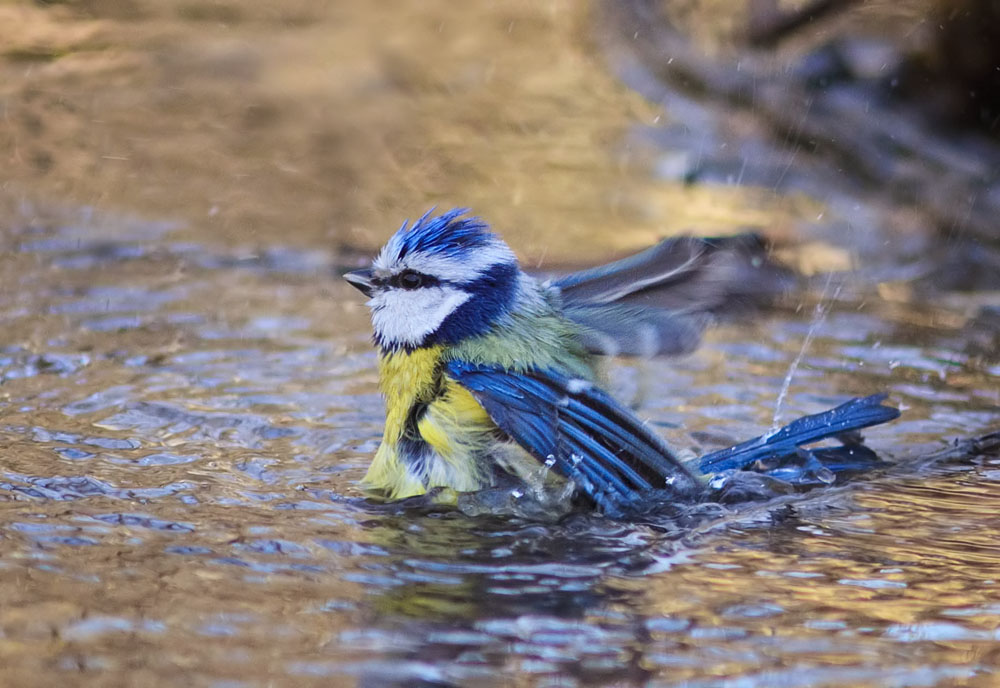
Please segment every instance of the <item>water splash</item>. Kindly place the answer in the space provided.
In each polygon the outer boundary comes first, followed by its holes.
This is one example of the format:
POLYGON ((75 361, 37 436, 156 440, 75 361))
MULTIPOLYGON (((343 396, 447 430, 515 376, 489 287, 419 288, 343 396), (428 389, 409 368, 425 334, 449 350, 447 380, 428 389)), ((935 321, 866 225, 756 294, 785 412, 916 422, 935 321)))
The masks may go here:
POLYGON ((844 283, 837 283, 832 296, 828 300, 828 295, 833 279, 833 273, 828 275, 808 329, 798 353, 790 365, 786 373, 780 390, 776 400, 770 433, 778 432, 782 425, 782 410, 794 377, 806 352, 809 348, 819 328, 825 320, 833 301, 838 299, 844 283))

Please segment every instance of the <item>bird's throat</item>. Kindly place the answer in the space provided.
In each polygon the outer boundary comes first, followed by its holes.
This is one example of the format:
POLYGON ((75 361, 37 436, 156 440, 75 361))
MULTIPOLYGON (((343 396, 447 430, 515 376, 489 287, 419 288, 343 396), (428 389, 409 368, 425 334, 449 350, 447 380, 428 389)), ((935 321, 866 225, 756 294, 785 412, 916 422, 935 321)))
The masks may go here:
POLYGON ((408 351, 382 352, 379 359, 380 388, 385 399, 386 407, 386 418, 385 439, 394 442, 399 441, 406 432, 411 411, 415 406, 429 404, 441 391, 442 377, 441 366, 443 346, 431 346, 408 351))

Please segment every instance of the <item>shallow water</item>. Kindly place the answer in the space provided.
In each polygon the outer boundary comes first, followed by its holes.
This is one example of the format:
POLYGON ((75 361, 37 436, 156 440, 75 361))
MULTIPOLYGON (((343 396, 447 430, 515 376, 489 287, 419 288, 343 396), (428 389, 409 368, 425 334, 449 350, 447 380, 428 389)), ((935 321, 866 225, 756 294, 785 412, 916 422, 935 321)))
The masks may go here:
MULTIPOLYGON (((19 288, 4 299, 1 316, 10 342, 2 353, 4 404, 0 563, 3 567, 0 653, 13 684, 44 680, 215 685, 317 684, 404 685, 633 685, 933 685, 946 679, 990 686, 1000 625, 1000 552, 993 538, 1000 509, 1000 458, 918 465, 911 461, 990 427, 998 404, 995 366, 950 348, 950 331, 917 327, 936 316, 920 308, 840 302, 820 325, 792 383, 784 417, 821 409, 848 396, 889 389, 904 418, 868 432, 872 446, 901 465, 877 476, 808 496, 791 511, 779 504, 722 516, 683 536, 581 516, 558 526, 366 507, 354 485, 377 443, 382 419, 362 301, 311 254, 244 257, 171 241, 170 228, 100 213, 80 213, 73 222, 25 223, 10 239, 6 274, 19 288)), ((767 429, 782 380, 812 321, 810 308, 714 329, 700 352, 682 360, 613 365, 614 386, 681 449, 712 449, 767 429)))
POLYGON ((969 322, 996 293, 938 294, 928 305, 907 291, 894 250, 915 240, 880 225, 859 228, 868 206, 825 226, 822 201, 760 189, 671 183, 661 173, 672 152, 632 149, 658 117, 591 54, 585 7, 576 3, 480 5, 399 2, 381 13, 319 3, 265 10, 254 4, 90 3, 74 8, 0 4, 0 12, 30 12, 26 44, 61 50, 3 63, 6 133, 18 148, 4 172, 0 307, 0 653, 4 685, 694 686, 758 687, 996 685, 1000 634, 1000 457, 928 460, 960 439, 997 429, 1000 366, 988 332, 979 339, 969 322), (581 264, 690 226, 708 233, 756 226, 788 241, 787 256, 836 266, 852 253, 839 234, 845 223, 882 266, 814 286, 779 309, 711 329, 702 349, 684 359, 610 363, 611 385, 682 452, 697 453, 729 445, 803 413, 819 411, 852 396, 889 391, 903 418, 866 432, 870 445, 895 465, 844 485, 712 517, 685 532, 578 515, 557 525, 371 505, 356 488, 383 429, 368 319, 360 297, 335 274, 431 203, 473 203, 529 263, 581 264), (802 353, 780 413, 775 404, 791 364, 802 353))

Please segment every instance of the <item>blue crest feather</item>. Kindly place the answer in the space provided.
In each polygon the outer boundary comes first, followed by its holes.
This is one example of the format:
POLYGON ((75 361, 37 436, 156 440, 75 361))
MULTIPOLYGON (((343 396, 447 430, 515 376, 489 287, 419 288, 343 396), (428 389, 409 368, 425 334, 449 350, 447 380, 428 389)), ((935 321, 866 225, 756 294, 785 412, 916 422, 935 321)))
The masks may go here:
POLYGON ((430 217, 435 209, 431 208, 409 227, 405 221, 392 239, 398 243, 398 257, 401 259, 411 252, 420 252, 430 254, 453 254, 491 244, 499 238, 489 230, 489 226, 478 217, 461 217, 469 212, 469 208, 456 208, 436 217, 430 217))

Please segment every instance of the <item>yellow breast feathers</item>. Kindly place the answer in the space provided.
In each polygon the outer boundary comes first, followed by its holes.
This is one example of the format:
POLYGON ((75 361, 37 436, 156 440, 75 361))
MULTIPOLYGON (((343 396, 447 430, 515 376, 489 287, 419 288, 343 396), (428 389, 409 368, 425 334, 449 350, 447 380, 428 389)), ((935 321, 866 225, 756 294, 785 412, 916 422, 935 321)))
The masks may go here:
POLYGON ((477 490, 488 484, 489 474, 484 461, 486 451, 493 442, 494 423, 470 393, 445 375, 442 370, 441 347, 427 347, 410 352, 382 353, 379 361, 380 387, 386 403, 386 423, 382 442, 362 483, 368 487, 383 491, 392 499, 422 494, 432 487, 447 487, 459 491, 477 490))

